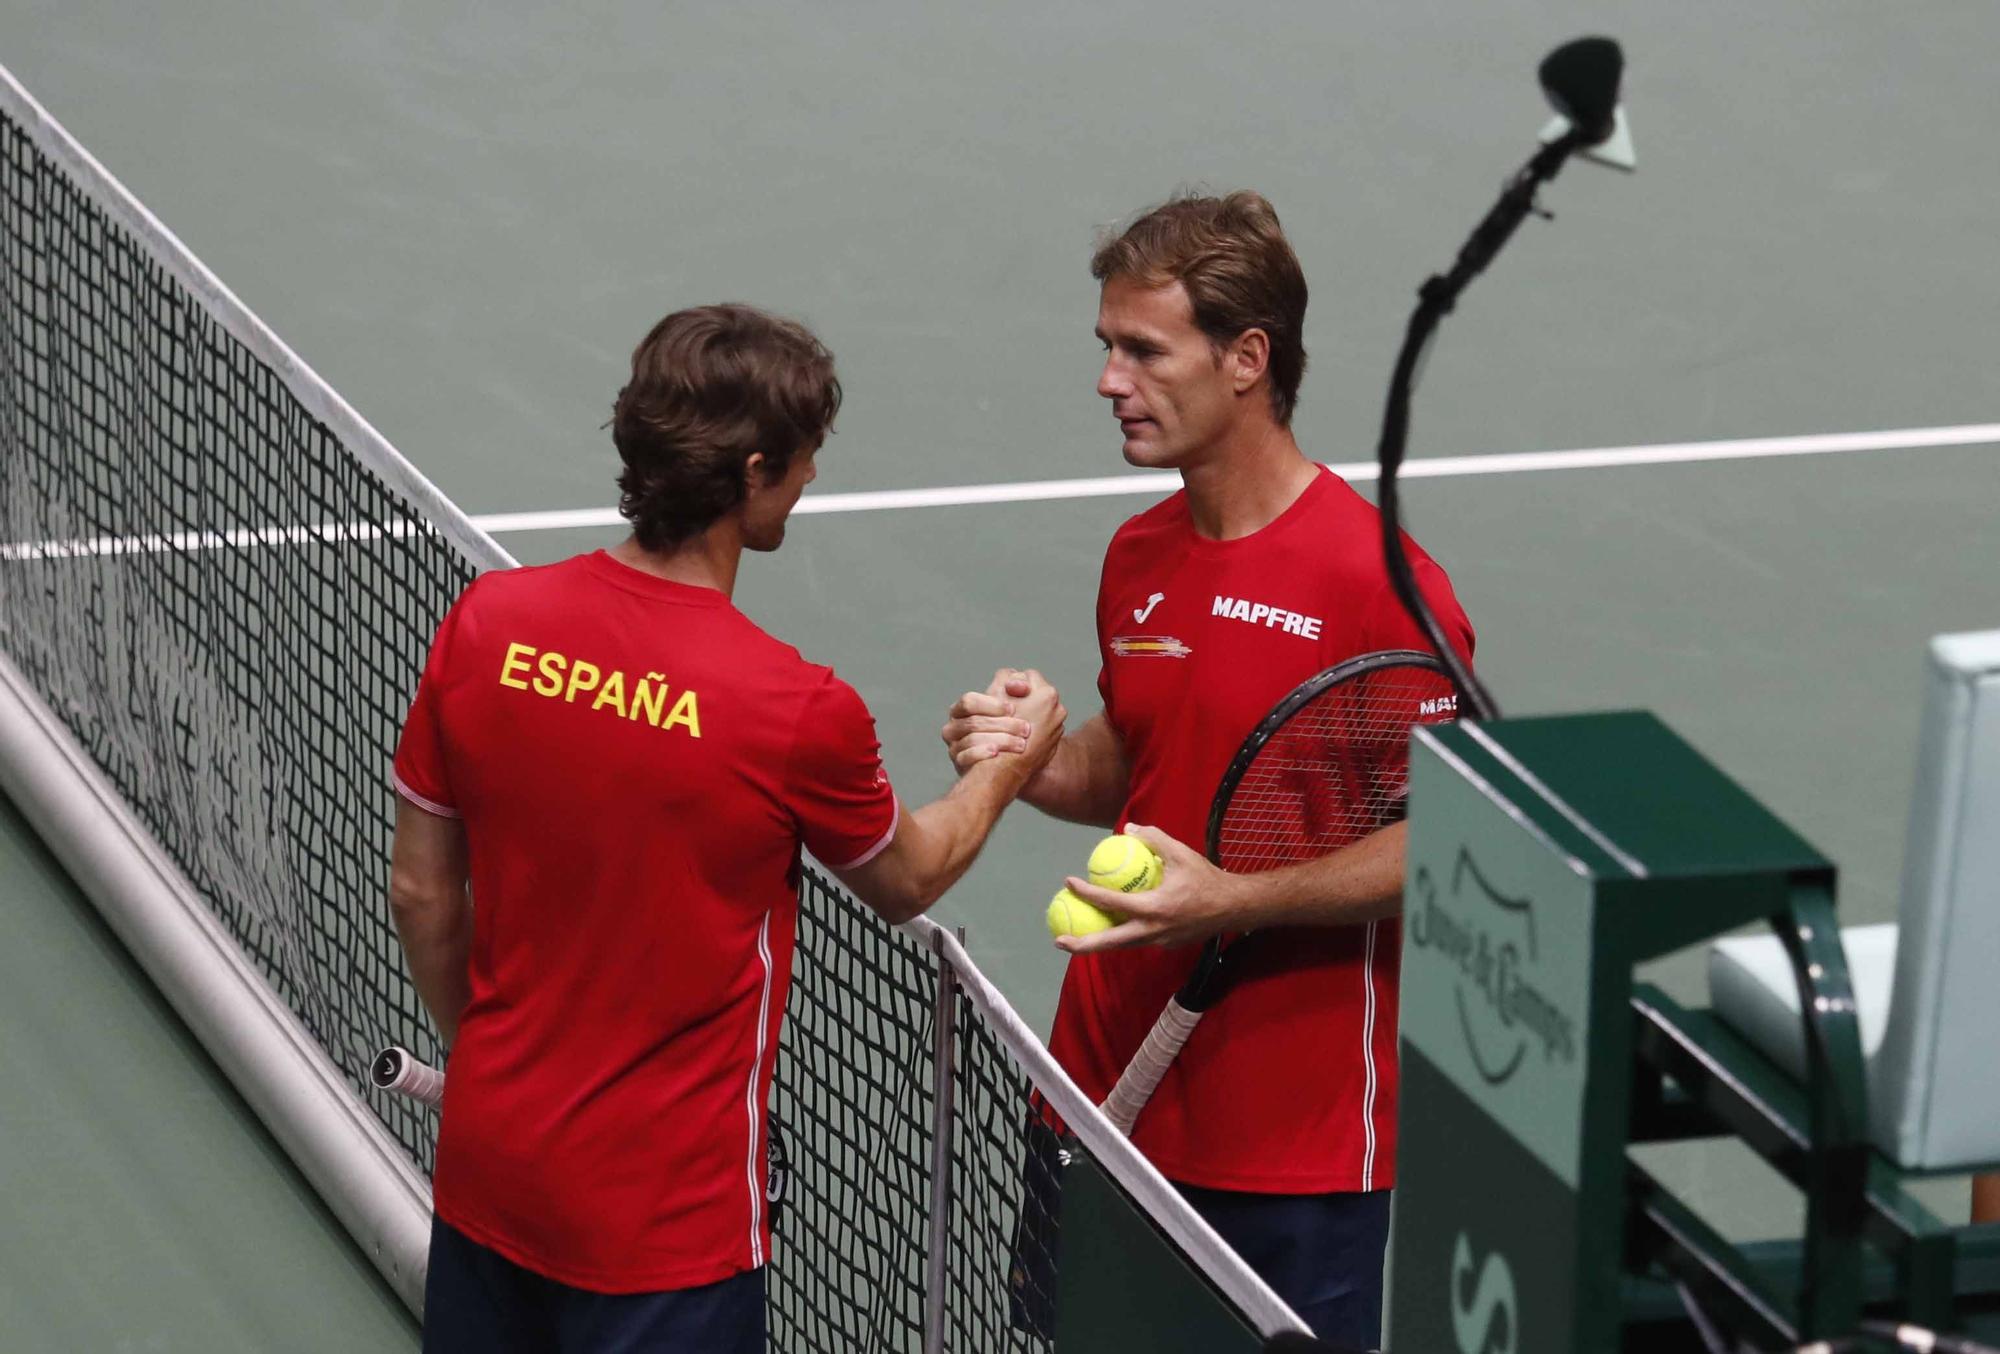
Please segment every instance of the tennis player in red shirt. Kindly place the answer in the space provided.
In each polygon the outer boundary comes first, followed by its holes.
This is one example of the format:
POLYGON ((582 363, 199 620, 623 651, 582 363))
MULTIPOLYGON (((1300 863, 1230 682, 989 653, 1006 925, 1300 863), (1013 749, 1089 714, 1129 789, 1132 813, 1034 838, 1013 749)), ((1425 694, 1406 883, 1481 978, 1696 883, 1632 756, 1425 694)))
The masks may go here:
MULTIPOLYGON (((1102 1100, 1190 969, 1199 943, 1220 932, 1288 927, 1269 972, 1249 977, 1206 1016, 1135 1124, 1134 1142, 1323 1339, 1365 1349, 1379 1342, 1383 1255, 1395 1158, 1396 1046, 1404 829, 1394 826, 1320 861, 1257 875, 1224 874, 1199 853, 1211 799, 1235 750, 1277 699, 1314 673, 1367 651, 1430 648, 1397 601, 1381 559, 1377 510, 1339 478, 1303 455, 1289 428, 1304 369, 1305 278, 1268 201, 1245 191, 1225 197, 1181 197, 1149 212, 1097 250, 1091 270, 1102 285, 1097 332, 1107 354, 1097 388, 1121 426, 1125 460, 1138 467, 1179 470, 1184 488, 1119 528, 1105 556, 1097 609, 1103 711, 1067 736, 1021 797, 1060 819, 1129 829, 1151 842, 1168 866, 1157 891, 1124 896, 1070 880, 1076 891, 1129 918, 1110 930, 1060 943, 1072 953, 1049 1043, 1082 1090, 1102 1100)), ((1011 738, 1004 705, 1028 689, 1005 675, 955 704, 941 733, 961 772, 984 766, 1011 738)), ((1412 543, 1409 550, 1418 581, 1460 653, 1470 657, 1474 636, 1442 570, 1412 543)))
POLYGON ((892 922, 918 915, 966 870, 1003 809, 1059 745, 1065 714, 1054 691, 1034 675, 987 735, 988 754, 940 801, 906 812, 889 786, 870 714, 851 686, 753 625, 730 601, 742 550, 775 551, 841 401, 830 353, 804 328, 744 306, 712 306, 668 315, 638 347, 614 417, 626 542, 551 566, 487 573, 469 585, 440 626, 394 760, 398 804, 390 898, 413 978, 451 1051, 434 1182, 436 1215, 426 1295, 425 1350, 763 1350, 765 1338, 766 1106, 791 968, 802 847, 892 922))

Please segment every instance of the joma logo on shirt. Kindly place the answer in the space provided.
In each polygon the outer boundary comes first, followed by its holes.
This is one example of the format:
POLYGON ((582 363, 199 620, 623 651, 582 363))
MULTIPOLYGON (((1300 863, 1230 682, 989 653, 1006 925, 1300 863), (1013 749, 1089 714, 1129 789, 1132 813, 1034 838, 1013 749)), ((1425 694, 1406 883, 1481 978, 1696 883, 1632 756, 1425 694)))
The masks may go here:
POLYGON ((625 673, 614 669, 607 674, 586 659, 570 659, 556 651, 539 652, 532 645, 509 643, 499 675, 500 685, 572 704, 582 695, 596 692, 588 707, 592 711, 606 710, 619 717, 664 729, 685 728, 691 737, 701 738, 697 693, 692 689, 682 691, 669 712, 666 705, 670 690, 663 673, 649 672, 632 684, 629 698, 625 673), (536 673, 532 681, 522 679, 530 671, 536 673))
POLYGON ((1216 595, 1211 615, 1282 630, 1312 640, 1319 639, 1323 620, 1260 603, 1216 595))

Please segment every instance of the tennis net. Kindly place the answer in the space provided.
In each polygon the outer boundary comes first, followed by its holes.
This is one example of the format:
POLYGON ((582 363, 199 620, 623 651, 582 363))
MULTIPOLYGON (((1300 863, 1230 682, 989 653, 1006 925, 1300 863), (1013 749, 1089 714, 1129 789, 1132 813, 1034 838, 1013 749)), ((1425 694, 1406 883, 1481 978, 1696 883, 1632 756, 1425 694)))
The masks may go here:
MULTIPOLYGON (((408 1302, 419 1306, 435 1111, 375 1090, 366 1075, 374 1052, 396 1043, 435 1063, 441 1053, 404 968, 383 897, 394 810, 385 772, 436 622, 475 573, 513 563, 267 328, 0 69, 0 690, 6 784, 408 1302)), ((891 929, 810 868, 773 1110, 787 1186, 770 1279, 773 1349, 1044 1349, 1055 1284, 1055 1148, 1028 1108, 1037 1091, 1079 1135, 1066 1149, 1098 1159, 1247 1326, 1271 1332, 1293 1319, 1082 1100, 956 942, 927 921, 891 929)))

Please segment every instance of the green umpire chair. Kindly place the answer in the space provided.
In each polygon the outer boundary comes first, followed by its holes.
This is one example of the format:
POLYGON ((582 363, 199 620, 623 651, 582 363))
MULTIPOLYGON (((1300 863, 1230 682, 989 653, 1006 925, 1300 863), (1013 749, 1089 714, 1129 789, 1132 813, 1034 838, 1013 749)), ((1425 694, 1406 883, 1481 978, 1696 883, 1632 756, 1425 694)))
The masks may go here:
MULTIPOLYGON (((2000 1167, 2000 631, 1942 636, 1932 641, 1898 919, 1894 924, 1843 929, 1831 962, 1845 962, 1862 1054, 1855 1094, 1866 1098, 1862 1207, 1846 1220, 1862 1255, 1858 1271, 1866 1314, 1992 1340, 2000 1331, 2000 1225, 1948 1226, 1906 1190, 1912 1179, 2000 1167)), ((1718 939, 1709 951, 1711 1010, 1685 1010, 1654 988, 1641 986, 1633 1000, 1642 1038, 1664 1075, 1637 1096, 1654 1139, 1734 1132, 1799 1184, 1813 1137, 1803 1086, 1813 1043, 1828 1047, 1822 1024, 1843 1012, 1801 1009, 1796 957, 1772 934, 1718 939)), ((1706 1280, 1692 1286, 1731 1327, 1798 1280, 1804 1248, 1796 1241, 1723 1248, 1712 1236, 1680 1246, 1668 1270, 1706 1280)), ((1679 1317, 1656 1291, 1649 1296, 1662 1324, 1679 1317)), ((1634 1305, 1643 1316, 1649 1295, 1635 1284, 1634 1305)))

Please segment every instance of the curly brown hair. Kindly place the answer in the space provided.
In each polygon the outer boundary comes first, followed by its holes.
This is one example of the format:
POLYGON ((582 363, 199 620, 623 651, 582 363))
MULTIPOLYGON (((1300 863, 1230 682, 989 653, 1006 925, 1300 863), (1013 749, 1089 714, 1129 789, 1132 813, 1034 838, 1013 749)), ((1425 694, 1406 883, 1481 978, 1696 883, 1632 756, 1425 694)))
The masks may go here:
POLYGON ((805 326, 740 303, 682 309, 663 318, 634 350, 631 380, 618 394, 612 421, 613 436, 624 468, 618 479, 620 513, 630 521, 641 548, 663 550, 700 533, 745 499, 745 462, 760 451, 767 479, 782 478, 795 455, 818 447, 829 433, 843 397, 830 352, 805 326))
POLYGON ((1181 282, 1190 299, 1195 323, 1217 350, 1251 328, 1263 329, 1270 341, 1270 396, 1277 423, 1288 426, 1296 407, 1307 358, 1302 335, 1309 290, 1303 272, 1270 203, 1258 193, 1238 190, 1225 196, 1179 195, 1143 213, 1121 232, 1102 238, 1091 261, 1091 274, 1101 283, 1118 276, 1152 288, 1181 282))

